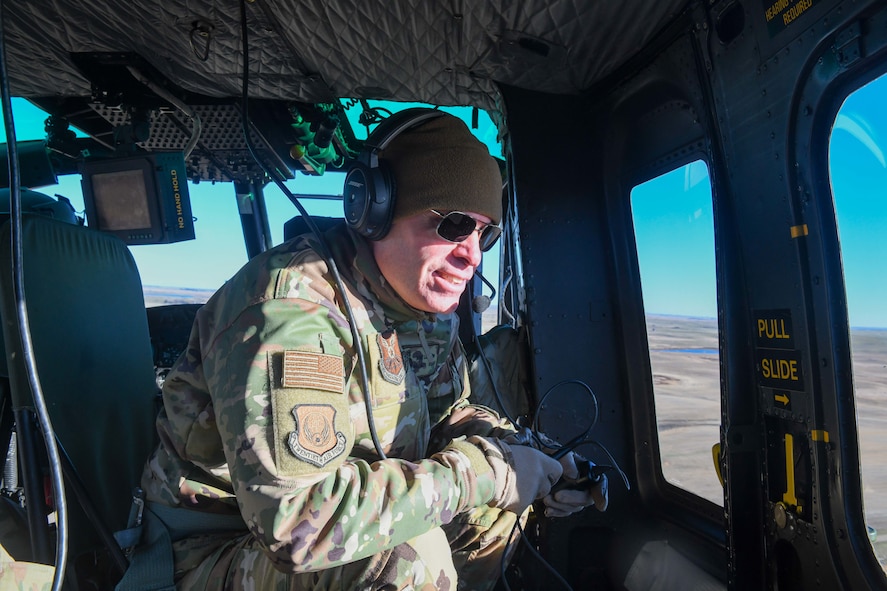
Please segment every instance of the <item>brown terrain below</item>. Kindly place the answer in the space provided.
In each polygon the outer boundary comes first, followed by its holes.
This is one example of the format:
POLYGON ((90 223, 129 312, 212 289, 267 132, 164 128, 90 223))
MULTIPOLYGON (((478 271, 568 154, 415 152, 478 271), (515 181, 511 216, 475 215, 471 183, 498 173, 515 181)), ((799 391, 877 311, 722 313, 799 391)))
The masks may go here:
POLYGON ((179 304, 204 303, 208 300, 215 290, 210 289, 188 288, 181 288, 161 286, 154 286, 144 285, 143 290, 146 307, 150 307, 179 304))
MULTIPOLYGON (((711 453, 712 445, 720 440, 720 386, 717 326, 715 320, 651 315, 647 321, 664 476, 671 482, 722 505, 722 490, 714 469, 711 453)), ((851 331, 855 393, 864 507, 867 524, 878 534, 873 544, 882 566, 887 566, 887 439, 887 330, 864 329, 851 331)))

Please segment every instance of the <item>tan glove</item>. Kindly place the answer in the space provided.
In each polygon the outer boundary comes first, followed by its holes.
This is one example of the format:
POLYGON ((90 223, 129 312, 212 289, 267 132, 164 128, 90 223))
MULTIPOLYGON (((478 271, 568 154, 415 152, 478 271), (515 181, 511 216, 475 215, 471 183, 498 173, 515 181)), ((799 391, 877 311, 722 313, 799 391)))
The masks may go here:
POLYGON ((511 445, 526 445, 534 447, 538 449, 540 447, 537 442, 538 440, 534 438, 532 430, 526 427, 519 427, 517 430, 499 439, 511 445))
POLYGON ((526 445, 542 451, 549 455, 551 455, 561 447, 561 444, 553 440, 541 432, 534 432, 530 429, 526 427, 521 427, 516 431, 502 438, 502 440, 511 445, 526 445))
POLYGON ((536 500, 548 495, 553 485, 560 479, 563 469, 560 462, 531 447, 522 445, 510 445, 500 440, 471 435, 466 441, 478 447, 484 454, 494 473, 495 479, 495 494, 489 505, 520 514, 536 500))
POLYGON ((547 495, 543 500, 546 517, 564 517, 580 511, 592 505, 600 511, 605 511, 608 505, 608 481, 606 475, 601 475, 595 483, 586 482, 584 486, 576 488, 569 488, 569 483, 574 482, 580 478, 580 471, 578 463, 584 463, 591 464, 585 458, 570 451, 559 460, 563 470, 563 481, 567 486, 547 495))

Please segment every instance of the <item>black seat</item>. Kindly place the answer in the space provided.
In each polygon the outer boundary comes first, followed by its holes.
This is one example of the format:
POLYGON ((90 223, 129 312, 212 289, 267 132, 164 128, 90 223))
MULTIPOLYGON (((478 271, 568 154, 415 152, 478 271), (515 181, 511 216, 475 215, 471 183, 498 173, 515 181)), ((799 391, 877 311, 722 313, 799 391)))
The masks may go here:
MULTIPOLYGON (((126 245, 116 237, 44 217, 25 214, 22 219, 24 290, 35 362, 50 418, 58 440, 97 511, 98 523, 92 525, 66 482, 71 557, 103 547, 98 527, 113 532, 126 529, 134 487, 138 485, 145 460, 156 444, 155 413, 157 395, 142 287, 136 265, 126 245)), ((23 358, 23 350, 16 311, 17 303, 12 283, 12 254, 10 244, 10 225, 7 221, 0 232, 0 307, 12 398, 21 448, 21 427, 34 405, 23 358)), ((25 486, 28 504, 42 499, 42 491, 29 491, 25 486)))
MULTIPOLYGON (((284 240, 286 241, 302 234, 310 232, 310 229, 302 216, 298 215, 284 223, 284 240)), ((344 223, 344 218, 316 216, 310 216, 316 225, 321 232, 325 232, 335 226, 344 223)))
POLYGON ((191 330, 198 311, 203 305, 199 303, 195 304, 184 303, 150 307, 146 310, 153 355, 153 360, 158 388, 162 387, 164 381, 178 359, 185 350, 189 341, 191 330))

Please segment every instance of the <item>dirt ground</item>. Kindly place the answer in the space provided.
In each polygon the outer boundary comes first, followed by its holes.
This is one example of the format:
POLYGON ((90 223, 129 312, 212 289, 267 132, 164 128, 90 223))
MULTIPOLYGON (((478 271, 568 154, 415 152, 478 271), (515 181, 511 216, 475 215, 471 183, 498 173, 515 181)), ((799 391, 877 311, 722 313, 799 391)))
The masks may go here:
MULTIPOLYGON (((694 492, 719 504, 723 504, 721 487, 715 472, 711 454, 712 445, 719 441, 720 407, 717 329, 715 320, 660 316, 648 318, 648 325, 664 474, 669 481, 694 492)), ((887 460, 887 330, 858 330, 851 333, 864 504, 867 523, 879 533, 873 547, 883 566, 887 564, 887 460)))

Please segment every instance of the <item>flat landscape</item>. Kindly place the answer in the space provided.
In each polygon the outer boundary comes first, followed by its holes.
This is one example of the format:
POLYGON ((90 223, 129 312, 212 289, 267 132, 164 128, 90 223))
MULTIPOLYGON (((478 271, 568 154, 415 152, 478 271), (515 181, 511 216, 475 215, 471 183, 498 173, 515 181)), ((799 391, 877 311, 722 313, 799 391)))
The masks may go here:
MULTIPOLYGON (((664 473, 668 480, 722 505, 722 491, 711 460, 711 446, 719 441, 720 405, 719 364, 716 320, 665 316, 650 316, 647 321, 664 473)), ((882 566, 887 567, 887 439, 887 330, 860 329, 851 331, 852 351, 864 503, 867 523, 879 533, 874 546, 882 566)))
POLYGON ((216 290, 188 288, 181 288, 161 286, 154 286, 144 285, 143 290, 146 307, 152 307, 166 305, 189 303, 205 303, 214 292, 216 290))

